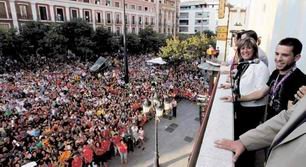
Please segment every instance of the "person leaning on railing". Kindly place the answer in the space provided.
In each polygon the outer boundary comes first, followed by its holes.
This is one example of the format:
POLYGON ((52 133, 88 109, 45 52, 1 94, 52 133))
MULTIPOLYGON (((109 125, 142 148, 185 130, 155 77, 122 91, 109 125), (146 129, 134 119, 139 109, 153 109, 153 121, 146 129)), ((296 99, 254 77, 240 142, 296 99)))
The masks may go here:
POLYGON ((293 106, 288 109, 289 110, 284 110, 278 114, 257 127, 248 131, 240 136, 238 140, 233 141, 231 140, 223 139, 215 141, 215 146, 219 148, 232 151, 235 153, 233 157, 233 162, 236 162, 239 157, 244 151, 257 150, 264 148, 269 147, 268 158, 266 163, 266 167, 298 167, 305 166, 306 162, 306 150, 305 146, 306 140, 306 96, 306 86, 301 86, 295 96, 299 101, 293 106))

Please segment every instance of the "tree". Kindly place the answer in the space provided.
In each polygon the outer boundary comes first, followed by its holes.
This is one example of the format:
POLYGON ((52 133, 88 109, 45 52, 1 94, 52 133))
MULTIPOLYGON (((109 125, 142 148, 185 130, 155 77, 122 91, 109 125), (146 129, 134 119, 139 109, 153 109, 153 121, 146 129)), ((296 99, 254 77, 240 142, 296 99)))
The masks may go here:
POLYGON ((64 56, 67 52, 67 44, 68 40, 62 32, 62 28, 61 24, 51 24, 49 28, 49 29, 48 33, 47 31, 44 37, 40 42, 42 49, 39 53, 48 58, 60 57, 60 55, 63 61, 64 56))
POLYGON ((93 54, 93 48, 95 44, 92 40, 92 38, 94 34, 92 27, 85 21, 81 19, 77 19, 69 22, 65 22, 63 25, 62 32, 67 39, 68 39, 67 44, 67 48, 70 50, 83 60, 88 60, 93 54))
POLYGON ((140 42, 140 46, 142 51, 142 53, 156 53, 158 52, 160 47, 163 46, 165 39, 166 39, 165 36, 162 35, 155 32, 152 28, 153 27, 146 27, 145 29, 141 30, 140 31, 138 35, 139 35, 140 42))
POLYGON ((140 40, 138 36, 134 33, 130 33, 126 35, 126 42, 128 53, 133 54, 139 54, 141 52, 141 48, 139 47, 140 43, 140 40))
MULTIPOLYGON (((30 22, 28 22, 20 28, 19 41, 16 41, 21 45, 20 48, 20 52, 24 55, 32 56, 35 55, 38 49, 42 49, 40 43, 42 43, 42 41, 45 35, 45 33, 49 31, 49 25, 40 22, 32 21, 30 22)), ((32 57, 28 57, 26 58, 30 58, 32 57)))
POLYGON ((102 27, 98 27, 95 32, 94 36, 93 37, 93 41, 95 44, 94 50, 95 54, 101 55, 102 53, 109 52, 109 53, 111 52, 111 48, 109 47, 111 44, 111 40, 110 40, 112 37, 112 33, 110 32, 106 29, 102 27))

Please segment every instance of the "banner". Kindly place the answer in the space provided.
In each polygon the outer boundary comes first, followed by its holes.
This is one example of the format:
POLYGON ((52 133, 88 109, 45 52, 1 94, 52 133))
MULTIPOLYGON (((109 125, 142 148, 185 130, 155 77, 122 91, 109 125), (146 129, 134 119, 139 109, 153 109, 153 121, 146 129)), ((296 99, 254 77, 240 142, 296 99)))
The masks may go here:
POLYGON ((223 19, 225 14, 225 5, 226 1, 225 3, 226 0, 219 0, 219 4, 218 17, 219 19, 223 19))

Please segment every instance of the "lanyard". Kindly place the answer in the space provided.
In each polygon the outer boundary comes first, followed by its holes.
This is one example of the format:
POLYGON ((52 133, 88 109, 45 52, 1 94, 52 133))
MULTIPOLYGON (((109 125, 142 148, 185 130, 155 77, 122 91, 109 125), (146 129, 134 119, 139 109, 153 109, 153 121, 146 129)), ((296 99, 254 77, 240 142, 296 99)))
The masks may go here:
POLYGON ((273 85, 272 90, 272 98, 273 100, 276 94, 276 92, 287 78, 295 71, 296 67, 295 65, 280 81, 279 83, 278 80, 280 75, 279 73, 273 85))

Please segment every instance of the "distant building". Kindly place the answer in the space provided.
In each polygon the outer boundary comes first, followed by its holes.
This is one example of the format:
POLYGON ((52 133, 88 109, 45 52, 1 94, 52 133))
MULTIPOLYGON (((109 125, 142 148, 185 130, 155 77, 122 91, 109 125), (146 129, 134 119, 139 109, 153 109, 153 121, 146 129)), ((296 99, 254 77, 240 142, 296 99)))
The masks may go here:
POLYGON ((179 33, 189 34, 193 34, 207 30, 213 31, 215 34, 217 25, 219 0, 189 0, 191 1, 187 1, 181 2, 180 6, 179 23, 179 33))
MULTIPOLYGON (((102 26, 113 32, 122 33, 123 31, 123 0, 43 0, 0 0, 0 29, 18 28, 23 24, 29 21, 40 21, 46 23, 55 22, 60 23, 74 19, 81 18, 85 20, 95 29, 98 27, 102 26)), ((161 33, 170 34, 175 34, 177 30, 176 25, 177 21, 177 7, 179 2, 175 0, 126 0, 125 4, 127 19, 127 32, 131 32, 138 33, 139 31, 147 26, 152 26, 153 29, 161 33)))

